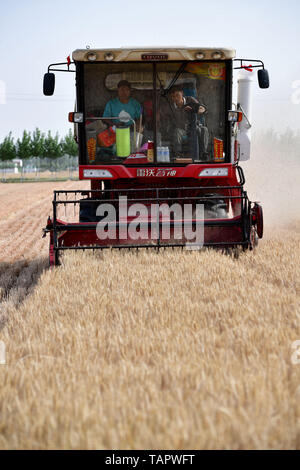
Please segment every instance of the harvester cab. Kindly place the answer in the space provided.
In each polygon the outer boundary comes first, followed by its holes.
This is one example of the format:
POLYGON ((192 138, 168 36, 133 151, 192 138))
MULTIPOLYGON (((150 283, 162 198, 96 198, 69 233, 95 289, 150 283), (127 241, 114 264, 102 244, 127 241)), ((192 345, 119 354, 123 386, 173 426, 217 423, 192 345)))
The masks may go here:
POLYGON ((50 97, 54 92, 56 70, 76 73, 76 110, 69 113, 69 119, 74 125, 79 155, 79 180, 91 180, 90 190, 54 191, 53 217, 49 218, 45 231, 50 233, 50 265, 58 264, 60 251, 71 249, 136 248, 155 248, 181 246, 196 248, 207 246, 226 248, 241 247, 251 249, 263 235, 263 219, 261 205, 250 202, 244 187, 244 175, 238 161, 250 159, 251 108, 250 91, 256 69, 260 88, 269 87, 268 73, 260 60, 235 59, 235 51, 231 49, 195 48, 180 48, 138 49, 93 49, 75 50, 66 63, 50 64, 44 78, 44 94, 50 97), (237 103, 232 105, 232 82, 234 69, 239 69, 237 103), (73 220, 61 220, 61 209, 74 204, 73 220))

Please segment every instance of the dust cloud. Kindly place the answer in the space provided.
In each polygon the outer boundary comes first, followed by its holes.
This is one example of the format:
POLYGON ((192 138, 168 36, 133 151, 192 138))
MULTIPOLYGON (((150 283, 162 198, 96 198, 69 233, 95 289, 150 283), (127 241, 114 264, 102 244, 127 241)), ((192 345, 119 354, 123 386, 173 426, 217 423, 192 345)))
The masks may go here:
POLYGON ((295 231, 300 231, 300 149, 297 145, 296 138, 292 143, 290 138, 285 146, 286 136, 277 137, 270 142, 270 135, 265 135, 253 140, 251 161, 239 162, 244 171, 246 181, 245 188, 251 201, 259 201, 262 205, 264 213, 265 237, 269 238, 277 234, 277 229, 285 229, 295 231))

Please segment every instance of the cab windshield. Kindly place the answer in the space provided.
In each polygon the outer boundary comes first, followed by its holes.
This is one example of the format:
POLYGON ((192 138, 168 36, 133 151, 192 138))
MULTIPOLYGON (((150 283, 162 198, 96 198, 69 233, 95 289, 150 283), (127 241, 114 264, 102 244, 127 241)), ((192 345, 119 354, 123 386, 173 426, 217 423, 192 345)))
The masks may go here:
POLYGON ((226 147, 225 111, 226 95, 226 62, 203 62, 133 63, 105 63, 84 64, 84 89, 86 160, 86 164, 120 163, 127 164, 172 163, 177 164, 209 162, 224 162, 226 147))

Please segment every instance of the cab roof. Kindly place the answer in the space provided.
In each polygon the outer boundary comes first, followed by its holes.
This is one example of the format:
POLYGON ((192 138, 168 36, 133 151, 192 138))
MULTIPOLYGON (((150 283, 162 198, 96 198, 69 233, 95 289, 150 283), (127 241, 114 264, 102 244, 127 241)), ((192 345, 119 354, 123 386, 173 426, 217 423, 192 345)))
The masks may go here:
POLYGON ((236 50, 229 48, 207 47, 189 47, 185 46, 171 47, 151 47, 136 48, 129 48, 131 47, 108 49, 110 48, 96 49, 89 48, 83 49, 77 49, 72 54, 73 61, 86 61, 84 62, 101 61, 119 62, 124 61, 151 61, 192 60, 215 60, 234 59, 236 50))

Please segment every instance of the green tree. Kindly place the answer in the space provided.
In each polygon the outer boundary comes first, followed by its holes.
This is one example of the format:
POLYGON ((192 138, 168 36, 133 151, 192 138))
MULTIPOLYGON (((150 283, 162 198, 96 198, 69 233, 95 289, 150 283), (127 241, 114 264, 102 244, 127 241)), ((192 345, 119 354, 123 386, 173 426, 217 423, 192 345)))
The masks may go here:
POLYGON ((31 142, 31 153, 33 157, 41 157, 43 154, 45 137, 43 133, 37 128, 33 131, 31 142))
POLYGON ((51 134, 51 131, 48 131, 48 133, 44 140, 43 151, 43 152, 42 156, 45 157, 55 159, 61 156, 62 156, 62 151, 61 146, 59 140, 59 136, 57 132, 54 138, 51 134))
POLYGON ((0 145, 0 160, 11 160, 16 158, 17 156, 16 151, 16 147, 14 143, 14 139, 12 137, 12 132, 10 132, 8 136, 4 138, 3 142, 0 145))
POLYGON ((23 133, 22 139, 17 139, 17 154, 18 158, 23 159, 29 158, 32 156, 31 141, 31 133, 24 130, 23 133))
POLYGON ((61 142, 62 153, 71 156, 77 156, 78 154, 78 146, 74 139, 74 136, 71 129, 69 129, 69 132, 61 142))

